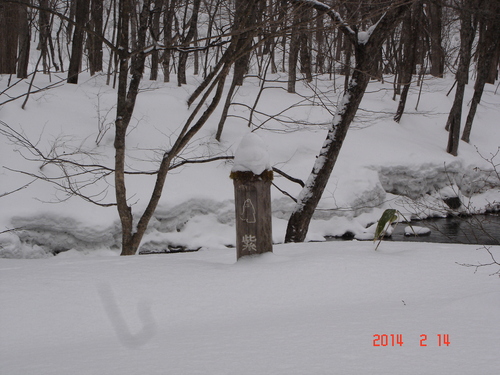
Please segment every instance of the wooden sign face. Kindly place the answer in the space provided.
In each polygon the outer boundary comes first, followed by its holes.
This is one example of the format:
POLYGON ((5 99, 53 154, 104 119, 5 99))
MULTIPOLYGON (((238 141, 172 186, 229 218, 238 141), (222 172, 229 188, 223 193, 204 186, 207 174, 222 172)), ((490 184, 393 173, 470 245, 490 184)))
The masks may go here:
POLYGON ((257 180, 245 181, 234 179, 235 195, 236 240, 237 256, 238 259, 243 256, 264 253, 272 250, 272 218, 270 192, 271 181, 257 180))

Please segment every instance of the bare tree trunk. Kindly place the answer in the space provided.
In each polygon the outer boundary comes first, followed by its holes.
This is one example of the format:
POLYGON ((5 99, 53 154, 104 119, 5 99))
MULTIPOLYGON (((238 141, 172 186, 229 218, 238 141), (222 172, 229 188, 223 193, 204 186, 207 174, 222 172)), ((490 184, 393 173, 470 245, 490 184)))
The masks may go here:
MULTIPOLYGON (((207 39, 204 46, 208 47, 210 43, 215 22, 216 15, 220 8, 221 0, 216 0, 215 4, 211 3, 205 5, 208 7, 207 12, 209 16, 207 28, 207 39)), ((203 68, 203 77, 205 78, 208 76, 210 51, 207 47, 205 54, 203 68)))
POLYGON ((352 50, 352 46, 349 41, 348 44, 346 48, 345 49, 345 58, 343 70, 344 76, 344 95, 347 91, 349 86, 349 78, 351 75, 351 64, 352 50))
POLYGON ((130 47, 133 51, 137 49, 137 44, 138 26, 137 21, 138 23, 137 7, 140 6, 140 2, 132 1, 131 7, 130 22, 130 47))
POLYGON ((173 25, 173 19, 177 0, 165 0, 165 10, 163 24, 164 22, 164 44, 166 48, 163 54, 162 61, 163 68, 164 82, 170 82, 170 64, 172 53, 169 48, 173 43, 172 31, 173 25))
MULTIPOLYGON (((50 19, 48 11, 40 10, 39 13, 39 43, 38 48, 40 51, 42 61, 43 71, 46 75, 49 69, 47 59, 48 61, 48 40, 50 36, 50 19)), ((49 5, 48 0, 39 0, 40 7, 43 9, 48 9, 49 5)))
MULTIPOLYGON (((52 34, 53 33, 49 32, 48 37, 48 45, 49 47, 51 60, 54 67, 56 71, 59 71, 59 67, 57 63, 54 45, 53 41, 52 34)), ((52 30, 53 22, 54 15, 51 15, 49 30, 52 30)))
POLYGON ((477 74, 474 94, 471 102, 469 111, 462 136, 462 140, 469 143, 472 124, 486 84, 490 73, 490 68, 495 58, 495 54, 500 48, 500 5, 497 3, 488 3, 491 8, 491 15, 497 14, 496 20, 492 15, 487 19, 481 19, 480 24, 480 34, 478 46, 476 51, 479 55, 477 65, 477 74), (496 10, 495 8, 493 4, 496 4, 496 10))
POLYGON ((198 29, 196 26, 195 31, 195 32, 193 44, 195 48, 195 50, 193 52, 193 74, 195 75, 199 75, 199 52, 197 48, 199 46, 198 37, 198 29))
POLYGON ((460 137, 460 132, 462 108, 465 86, 468 81, 469 69, 472 45, 476 31, 473 22, 471 11, 474 0, 462 0, 462 7, 460 11, 460 19, 461 23, 460 36, 461 40, 460 45, 460 60, 456 74, 457 84, 455 98, 447 121, 446 128, 449 132, 447 148, 447 152, 454 156, 457 156, 460 137))
POLYGON ((322 195, 330 176, 339 154, 349 127, 356 113, 370 79, 369 75, 365 73, 370 67, 370 56, 367 56, 366 45, 359 45, 355 49, 357 64, 349 84, 330 128, 326 139, 307 182, 298 198, 296 206, 288 222, 287 230, 285 238, 285 242, 303 242, 306 236, 310 221, 322 195))
POLYGON ((308 25, 310 21, 311 15, 311 9, 308 9, 301 12, 300 19, 299 35, 300 55, 301 69, 301 73, 305 75, 306 82, 312 82, 312 63, 309 39, 309 34, 308 25))
POLYGON ((5 2, 1 1, 0 4, 0 74, 16 74, 17 53, 19 29, 19 5, 14 3, 5 2))
POLYGON ((419 34, 416 25, 416 19, 421 11, 421 3, 416 1, 408 11, 405 20, 403 20, 402 35, 402 39, 404 46, 404 56, 400 75, 403 86, 397 111, 394 117, 395 122, 399 123, 403 115, 409 90, 415 67, 415 50, 417 43, 419 34))
POLYGON ((436 1, 426 1, 428 19, 430 27, 429 31, 430 43, 430 59, 431 63, 430 74, 436 77, 443 77, 444 71, 445 56, 442 44, 442 5, 441 0, 436 1))
MULTIPOLYGON (((145 229, 141 232, 138 227, 134 230, 132 211, 128 204, 125 180, 126 134, 132 116, 144 69, 146 54, 142 53, 135 54, 131 59, 130 70, 131 79, 127 89, 129 70, 129 30, 132 0, 120 0, 119 15, 120 19, 119 34, 119 60, 120 68, 119 73, 117 107, 117 117, 115 123, 115 140, 114 144, 115 150, 115 193, 117 201, 117 206, 122 228, 122 255, 132 255, 136 253, 145 229)), ((135 39, 139 51, 144 48, 149 12, 149 1, 145 1, 139 19, 139 24, 137 30, 138 35, 135 39)))
POLYGON ((132 113, 133 107, 130 108, 127 98, 127 91, 129 60, 129 28, 131 7, 130 0, 120 0, 118 13, 119 21, 118 35, 119 47, 118 57, 119 65, 118 90, 117 97, 117 115, 115 123, 115 138, 114 142, 115 154, 115 192, 117 203, 117 207, 121 223, 122 235, 122 255, 132 255, 136 252, 132 244, 131 237, 133 229, 133 218, 131 209, 128 205, 125 178, 126 136, 127 129, 132 113))
POLYGON ((454 102, 450 111, 447 124, 448 129, 449 133, 448 142, 446 151, 454 156, 458 156, 458 149, 460 132, 461 118, 462 106, 465 89, 465 84, 458 83, 457 86, 454 102))
MULTIPOLYGON (((277 2, 278 12, 278 17, 281 21, 280 25, 282 29, 287 29, 287 21, 288 19, 287 14, 289 6, 287 0, 281 0, 277 2)), ((281 65, 281 72, 286 72, 286 60, 287 52, 286 48, 287 40, 287 36, 282 34, 281 41, 281 48, 282 52, 281 65)))
MULTIPOLYGON (((28 78, 28 67, 30 52, 30 36, 31 38, 27 5, 29 0, 23 0, 19 7, 19 48, 17 66, 17 78, 28 78)), ((0 41, 0 45, 2 44, 0 41)))
POLYGON ((316 30, 315 35, 317 52, 316 53, 316 57, 315 72, 321 74, 325 73, 325 49, 324 20, 323 15, 318 12, 316 16, 316 30))
MULTIPOLYGON (((160 36, 160 23, 161 13, 163 6, 163 0, 154 0, 154 6, 153 10, 152 21, 150 29, 152 38, 154 43, 158 43, 160 36)), ((150 75, 149 79, 155 81, 158 79, 159 57, 159 53, 158 49, 151 52, 151 64, 150 75)))
POLYGON ((103 0, 91 0, 90 16, 91 14, 89 25, 92 30, 95 34, 91 34, 88 36, 89 42, 89 64, 90 74, 92 75, 103 70, 103 53, 102 49, 103 41, 102 43, 103 33, 103 0))
POLYGON ((298 7, 292 7, 293 16, 292 19, 292 26, 291 30, 289 50, 288 59, 288 82, 287 91, 290 93, 296 93, 295 89, 297 77, 297 71, 298 59, 300 48, 300 37, 299 28, 298 24, 300 21, 299 13, 300 11, 298 7))
POLYGON ((88 18, 89 4, 90 0, 76 0, 76 9, 75 28, 72 43, 72 51, 68 71, 67 83, 73 84, 77 84, 82 60, 84 43, 84 33, 83 29, 88 18))
POLYGON ((393 48, 394 72, 395 76, 393 85, 394 89, 393 100, 396 101, 396 96, 401 94, 401 88, 402 80, 401 75, 402 69, 401 67, 403 63, 402 59, 403 55, 402 49, 403 45, 401 42, 397 44, 394 38, 391 35, 391 39, 393 48))
POLYGON ((238 39, 236 49, 237 51, 241 51, 241 56, 238 56, 234 64, 234 78, 236 86, 241 86, 248 69, 250 57, 250 49, 252 42, 252 38, 257 34, 255 29, 257 18, 257 12, 259 1, 249 2, 248 5, 246 0, 236 0, 235 3, 236 6, 233 33, 237 34, 238 39), (248 52, 242 53, 243 51, 247 51, 248 52))
MULTIPOLYGON (((76 8, 76 1, 78 0, 70 0, 69 9, 69 19, 70 21, 74 21, 75 20, 76 8)), ((66 34, 68 42, 71 40, 71 37, 73 33, 73 26, 74 26, 73 22, 69 22, 68 21, 66 28, 66 34)), ((39 0, 40 2, 46 0, 39 0)))
POLYGON ((489 74, 487 79, 487 83, 493 84, 497 80, 499 75, 500 61, 500 47, 496 52, 491 65, 490 66, 489 74))
MULTIPOLYGON (((117 9, 121 6, 116 4, 118 0, 111 0, 110 6, 108 9, 108 20, 112 13, 113 15, 113 21, 111 40, 114 45, 119 45, 119 22, 117 13, 117 9)), ((107 72, 106 85, 110 85, 111 76, 113 72, 113 89, 115 86, 116 76, 119 70, 118 55, 115 51, 111 51, 110 53, 107 72)))
POLYGON ((265 42, 264 53, 269 54, 271 63, 271 72, 274 74, 278 72, 278 69, 276 63, 276 46, 278 43, 278 36, 276 32, 278 28, 277 20, 279 17, 279 3, 272 0, 268 0, 266 7, 267 11, 267 17, 269 17, 270 25, 266 27, 265 42))
POLYGON ((257 35, 256 22, 256 13, 259 2, 249 2, 238 0, 236 4, 235 20, 233 24, 233 43, 235 43, 235 51, 237 51, 237 56, 235 56, 234 73, 230 88, 226 98, 221 117, 218 126, 215 138, 217 141, 221 141, 221 136, 231 103, 236 87, 242 85, 248 69, 253 38, 257 35))
POLYGON ((215 134, 215 139, 220 142, 225 122, 226 122, 229 109, 231 105, 232 98, 234 94, 237 85, 236 83, 236 79, 233 75, 233 80, 232 80, 230 88, 228 92, 219 123, 217 129, 216 136, 215 134))
MULTIPOLYGON (((183 39, 182 42, 184 48, 188 48, 196 33, 196 29, 198 26, 198 16, 201 0, 193 0, 193 7, 190 20, 186 26, 189 27, 187 33, 183 39)), ((177 75, 178 79, 178 86, 180 86, 187 83, 186 74, 186 68, 188 57, 189 52, 183 51, 179 55, 178 71, 177 75)))

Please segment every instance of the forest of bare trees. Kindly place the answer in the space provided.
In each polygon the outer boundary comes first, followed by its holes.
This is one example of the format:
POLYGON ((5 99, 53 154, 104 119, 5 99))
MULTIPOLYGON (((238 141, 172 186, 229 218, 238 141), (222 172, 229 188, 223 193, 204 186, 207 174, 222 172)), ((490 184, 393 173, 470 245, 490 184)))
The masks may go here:
POLYGON ((398 123, 404 115, 410 86, 420 84, 423 76, 442 77, 446 74, 456 76, 453 104, 445 127, 450 131, 447 152, 457 156, 460 141, 469 142, 473 121, 485 85, 497 82, 500 57, 500 2, 485 0, 353 0, 349 1, 327 0, 321 2, 312 0, 67 0, 0 0, 0 74, 8 75, 11 86, 20 80, 30 81, 37 74, 65 74, 67 84, 77 84, 81 72, 105 75, 108 84, 116 90, 115 151, 114 177, 116 202, 122 228, 122 255, 135 254, 160 199, 166 177, 176 158, 219 106, 224 108, 215 139, 220 140, 236 87, 245 85, 245 75, 281 72, 287 75, 287 91, 294 94, 298 80, 312 81, 316 75, 345 80, 344 93, 313 169, 299 196, 288 225, 286 242, 304 241, 310 220, 333 169, 349 127, 354 118, 370 80, 382 80, 389 74, 394 80, 394 99, 400 103, 393 119, 398 123), (146 209, 141 214, 133 213, 127 198, 125 155, 127 134, 141 83, 146 80, 169 82, 175 79, 179 87, 189 82, 190 73, 199 76, 201 82, 188 98, 191 114, 171 147, 165 150, 157 169, 154 189, 146 209), (464 130, 460 129, 464 89, 469 79, 475 79, 475 91, 464 130))

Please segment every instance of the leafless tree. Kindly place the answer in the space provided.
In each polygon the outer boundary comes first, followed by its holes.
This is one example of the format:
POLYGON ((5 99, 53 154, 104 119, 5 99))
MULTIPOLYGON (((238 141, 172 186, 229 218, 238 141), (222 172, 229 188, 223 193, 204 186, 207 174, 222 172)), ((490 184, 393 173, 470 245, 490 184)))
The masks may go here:
POLYGON ((83 54, 85 34, 83 28, 87 22, 89 11, 90 0, 76 0, 76 15, 74 32, 73 36, 71 57, 68 70, 68 78, 67 82, 74 84, 78 83, 78 78, 80 71, 83 54))
POLYGON ((409 8, 403 21, 402 34, 402 42, 404 46, 403 51, 404 56, 402 60, 399 76, 403 86, 397 111, 394 117, 395 122, 400 122, 405 108, 409 90, 415 68, 416 56, 416 51, 419 32, 417 25, 422 12, 422 5, 421 1, 415 1, 411 7, 409 8))
POLYGON ((104 7, 103 0, 91 0, 90 11, 89 28, 94 32, 88 36, 88 57, 90 74, 92 75, 103 70, 103 41, 102 43, 103 35, 103 15, 104 7))
POLYGON ((500 4, 497 2, 487 2, 483 11, 479 16, 479 40, 477 50, 477 73, 473 96, 461 140, 469 143, 472 124, 486 84, 491 71, 491 67, 495 62, 495 56, 500 48, 500 4))
POLYGON ((0 74, 16 74, 16 63, 19 31, 19 4, 5 1, 0 1, 0 74))
POLYGON ((298 201, 288 223, 285 242, 301 242, 305 239, 310 221, 326 186, 339 154, 349 127, 355 116, 373 72, 378 62, 376 58, 383 43, 389 34, 396 26, 407 8, 407 3, 390 4, 387 8, 384 3, 379 11, 381 15, 373 25, 365 31, 361 31, 356 27, 348 25, 335 10, 325 4, 314 1, 300 0, 292 1, 302 7, 311 7, 324 12, 336 23, 338 27, 354 47, 356 65, 348 86, 330 127, 325 141, 305 186, 298 197, 298 201))
POLYGON ((198 25, 198 19, 201 2, 201 0, 193 0, 192 8, 189 12, 189 2, 186 2, 184 13, 184 19, 183 26, 181 31, 180 40, 181 44, 185 49, 180 52, 179 56, 177 77, 178 81, 178 86, 180 86, 187 83, 186 74, 186 66, 189 53, 188 48, 195 36, 198 25))
MULTIPOLYGON (((246 53, 252 42, 241 33, 232 34, 226 51, 213 71, 194 92, 187 102, 191 105, 197 102, 170 149, 164 151, 163 156, 156 172, 156 179, 151 196, 145 210, 140 214, 137 224, 128 201, 127 188, 125 181, 125 163, 127 130, 131 120, 143 73, 147 49, 145 45, 150 2, 145 0, 139 19, 136 51, 129 53, 129 25, 130 4, 129 0, 121 0, 121 19, 119 55, 120 65, 117 107, 117 116, 115 124, 115 164, 114 168, 116 201, 122 229, 122 255, 132 255, 137 252, 140 242, 155 211, 162 194, 168 172, 178 156, 207 121, 213 113, 222 98, 225 82, 231 67, 238 58, 246 53), (131 75, 130 83, 128 80, 129 68, 131 75)), ((249 11, 253 6, 252 2, 243 2, 243 14, 253 14, 249 11)))
POLYGON ((469 77, 469 68, 472 51, 472 46, 476 32, 477 22, 474 10, 477 6, 476 2, 481 0, 460 0, 458 9, 460 21, 460 50, 459 54, 460 58, 456 74, 456 91, 454 101, 447 120, 446 127, 449 133, 447 148, 447 152, 457 157, 460 138, 460 134, 462 107, 466 84, 468 83, 469 77))

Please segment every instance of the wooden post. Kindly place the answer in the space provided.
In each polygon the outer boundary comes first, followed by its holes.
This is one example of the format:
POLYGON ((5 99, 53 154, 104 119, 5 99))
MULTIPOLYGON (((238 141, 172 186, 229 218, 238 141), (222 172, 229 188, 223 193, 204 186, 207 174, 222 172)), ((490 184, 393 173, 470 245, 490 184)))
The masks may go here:
POLYGON ((265 170, 260 175, 256 175, 251 171, 232 171, 231 176, 234 182, 235 195, 236 231, 236 239, 237 259, 243 256, 272 252, 272 222, 271 199, 270 189, 273 176, 273 170, 265 170))

